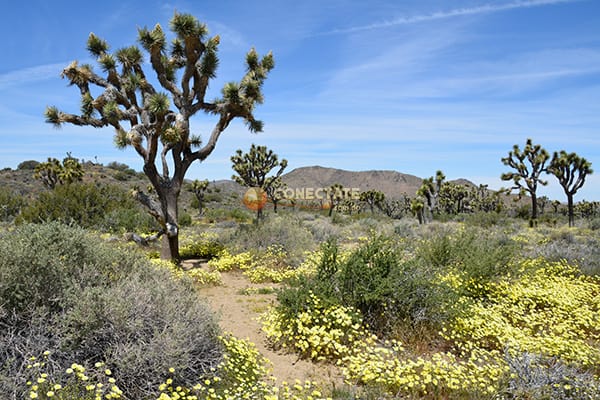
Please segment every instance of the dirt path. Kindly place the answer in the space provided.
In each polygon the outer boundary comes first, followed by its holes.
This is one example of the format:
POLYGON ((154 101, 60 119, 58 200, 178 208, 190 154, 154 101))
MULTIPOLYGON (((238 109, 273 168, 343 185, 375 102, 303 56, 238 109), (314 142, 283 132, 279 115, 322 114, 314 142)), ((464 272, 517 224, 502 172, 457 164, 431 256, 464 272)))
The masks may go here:
POLYGON ((313 380, 323 384, 333 383, 337 386, 341 386, 342 380, 338 370, 334 366, 323 364, 318 364, 303 360, 299 360, 297 356, 270 349, 267 343, 265 334, 261 331, 261 323, 256 319, 276 301, 274 294, 244 294, 243 290, 250 288, 264 288, 274 286, 267 284, 252 284, 239 272, 222 273, 223 286, 202 288, 201 292, 208 300, 212 308, 220 319, 221 329, 233 333, 236 337, 249 340, 255 344, 258 350, 272 365, 272 373, 279 383, 285 381, 293 383, 296 379, 303 381, 307 379, 313 380))

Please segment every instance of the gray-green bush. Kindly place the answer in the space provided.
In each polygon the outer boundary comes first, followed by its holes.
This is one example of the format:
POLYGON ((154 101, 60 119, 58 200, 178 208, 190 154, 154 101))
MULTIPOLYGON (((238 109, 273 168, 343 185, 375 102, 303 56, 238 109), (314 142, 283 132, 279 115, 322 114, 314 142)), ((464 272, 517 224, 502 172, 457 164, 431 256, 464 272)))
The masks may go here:
POLYGON ((518 356, 505 355, 510 371, 501 391, 496 398, 500 400, 527 400, 531 399, 566 400, 584 400, 600 398, 600 382, 589 372, 581 372, 574 367, 552 358, 546 358, 534 354, 524 353, 518 356))
POLYGON ((51 351, 52 363, 48 367, 50 372, 63 371, 74 362, 90 366, 101 360, 112 370, 119 386, 128 398, 142 399, 157 395, 160 383, 164 381, 171 367, 176 369, 174 380, 180 384, 194 385, 201 375, 210 374, 210 368, 217 365, 222 356, 218 327, 214 318, 198 295, 191 281, 174 278, 169 271, 152 266, 130 248, 119 249, 87 234, 83 229, 52 223, 42 225, 23 225, 0 238, 0 390, 9 399, 25 398, 27 372, 26 365, 30 356, 39 356, 45 351, 51 351))
POLYGON ((231 236, 231 243, 233 247, 240 251, 257 250, 264 250, 271 246, 278 246, 285 250, 289 257, 289 264, 295 265, 301 262, 306 251, 312 250, 315 246, 314 240, 310 231, 304 227, 301 221, 293 216, 268 215, 257 224, 240 225, 236 232, 231 236))

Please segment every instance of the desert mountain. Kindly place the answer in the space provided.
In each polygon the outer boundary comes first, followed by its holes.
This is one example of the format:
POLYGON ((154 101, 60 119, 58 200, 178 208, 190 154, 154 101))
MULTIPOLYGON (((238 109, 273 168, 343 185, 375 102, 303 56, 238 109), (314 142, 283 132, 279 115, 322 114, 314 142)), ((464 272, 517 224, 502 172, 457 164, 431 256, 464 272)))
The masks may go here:
POLYGON ((421 185, 422 179, 413 175, 405 174, 396 171, 386 170, 356 171, 350 171, 332 168, 328 168, 319 166, 312 166, 297 168, 282 176, 283 181, 287 184, 289 188, 327 188, 334 184, 338 183, 347 188, 357 188, 361 191, 376 190, 382 191, 388 198, 397 198, 404 194, 413 196, 421 185))

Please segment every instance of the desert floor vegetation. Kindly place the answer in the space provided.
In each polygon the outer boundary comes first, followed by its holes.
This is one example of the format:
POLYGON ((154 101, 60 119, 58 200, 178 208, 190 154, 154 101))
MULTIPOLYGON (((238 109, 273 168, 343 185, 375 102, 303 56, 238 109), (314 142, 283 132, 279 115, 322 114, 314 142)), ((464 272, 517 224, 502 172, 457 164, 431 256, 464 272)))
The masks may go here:
POLYGON ((414 218, 393 219, 374 213, 328 217, 325 211, 283 211, 268 214, 257 224, 252 218, 239 220, 236 213, 225 210, 194 216, 181 233, 181 266, 159 259, 159 245, 140 246, 125 240, 119 229, 107 228, 105 218, 83 220, 85 228, 65 221, 34 223, 19 220, 5 224, 0 240, 0 391, 9 398, 72 399, 423 399, 592 399, 600 397, 600 322, 599 233, 594 220, 582 221, 573 229, 550 221, 531 228, 526 221, 505 216, 494 219, 474 215, 421 224, 414 218))

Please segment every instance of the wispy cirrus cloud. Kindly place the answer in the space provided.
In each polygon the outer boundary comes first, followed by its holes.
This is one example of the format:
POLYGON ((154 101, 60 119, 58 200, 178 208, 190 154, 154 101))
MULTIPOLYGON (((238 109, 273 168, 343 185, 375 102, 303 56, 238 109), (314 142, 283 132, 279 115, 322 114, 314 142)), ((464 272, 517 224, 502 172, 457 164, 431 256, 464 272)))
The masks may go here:
POLYGON ((12 71, 0 74, 0 90, 10 87, 33 82, 45 80, 58 77, 60 73, 70 62, 60 62, 62 63, 45 64, 12 71))
POLYGON ((452 18, 457 17, 492 13, 506 11, 516 9, 537 7, 565 3, 570 3, 581 0, 525 0, 521 1, 515 1, 503 4, 486 4, 478 6, 465 8, 459 8, 427 14, 423 14, 410 16, 404 16, 385 21, 364 25, 338 29, 320 33, 320 35, 329 35, 351 33, 399 26, 452 18))

